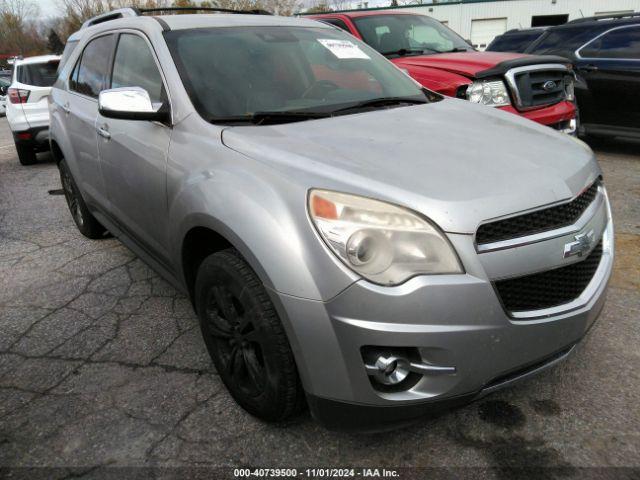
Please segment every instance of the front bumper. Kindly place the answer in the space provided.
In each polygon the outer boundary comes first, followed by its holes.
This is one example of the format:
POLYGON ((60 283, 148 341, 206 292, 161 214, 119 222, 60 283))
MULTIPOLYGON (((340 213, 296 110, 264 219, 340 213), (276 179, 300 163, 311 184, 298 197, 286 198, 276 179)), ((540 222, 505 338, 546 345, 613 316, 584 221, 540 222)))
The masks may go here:
POLYGON ((568 101, 564 101, 553 105, 533 110, 523 111, 519 111, 511 105, 497 108, 516 114, 536 122, 562 131, 569 129, 566 133, 574 134, 577 129, 577 125, 569 126, 572 120, 577 121, 577 109, 575 103, 568 101))
POLYGON ((546 241, 507 250, 478 253, 472 235, 448 234, 465 266, 466 274, 416 277, 397 287, 381 287, 360 279, 330 301, 320 302, 279 294, 277 301, 290 328, 289 335, 312 413, 322 424, 338 428, 379 428, 407 420, 438 408, 464 403, 561 361, 582 338, 595 322, 604 304, 606 288, 613 266, 613 227, 604 197, 594 214, 580 229, 594 230, 603 241, 603 255, 598 268, 580 301, 565 309, 559 308, 538 317, 516 318, 505 311, 493 287, 492 280, 503 277, 506 271, 521 274, 548 267, 543 262, 553 262, 553 253, 562 252, 563 245, 574 238, 575 231, 546 241), (401 391, 382 391, 374 387, 366 369, 361 350, 365 347, 416 348, 424 364, 456 367, 453 374, 424 375, 411 388, 401 391), (376 413, 373 417, 363 412, 376 413))

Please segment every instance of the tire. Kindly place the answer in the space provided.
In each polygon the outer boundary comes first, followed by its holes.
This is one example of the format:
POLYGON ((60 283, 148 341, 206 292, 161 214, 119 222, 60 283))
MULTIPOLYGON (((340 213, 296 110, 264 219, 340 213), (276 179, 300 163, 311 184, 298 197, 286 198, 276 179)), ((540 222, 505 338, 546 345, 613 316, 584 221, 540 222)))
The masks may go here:
POLYGON ((15 145, 17 152, 19 161, 21 165, 32 165, 36 163, 37 159, 35 151, 33 147, 32 147, 17 143, 15 145))
POLYGON ((66 201, 73 219, 79 231, 88 238, 93 239, 97 239, 104 238, 107 232, 106 230, 91 213, 88 209, 84 201, 68 167, 64 159, 59 162, 59 169, 61 181, 66 201))
POLYGON ((283 421, 299 413, 304 404, 304 396, 293 355, 283 327, 263 285, 250 267, 235 249, 231 248, 210 255, 202 263, 198 271, 195 288, 195 302, 202 332, 208 351, 223 382, 237 403, 251 414, 263 420, 273 422, 283 421))

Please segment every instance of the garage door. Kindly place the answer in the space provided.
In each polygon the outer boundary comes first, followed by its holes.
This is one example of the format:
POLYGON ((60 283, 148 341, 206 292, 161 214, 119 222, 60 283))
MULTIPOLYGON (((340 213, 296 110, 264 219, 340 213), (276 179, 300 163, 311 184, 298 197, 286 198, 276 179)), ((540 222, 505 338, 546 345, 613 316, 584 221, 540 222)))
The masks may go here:
POLYGON ((502 34, 506 31, 507 23, 507 18, 498 18, 496 19, 480 19, 472 20, 471 31, 471 42, 475 48, 483 51, 492 40, 497 36, 502 34))

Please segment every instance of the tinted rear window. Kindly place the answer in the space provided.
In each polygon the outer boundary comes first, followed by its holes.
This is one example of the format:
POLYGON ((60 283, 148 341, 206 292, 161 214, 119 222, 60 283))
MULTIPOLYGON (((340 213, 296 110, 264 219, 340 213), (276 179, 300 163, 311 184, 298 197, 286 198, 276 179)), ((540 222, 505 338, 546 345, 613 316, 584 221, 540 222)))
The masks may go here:
POLYGON ((593 41, 586 46, 580 51, 580 55, 584 58, 634 59, 640 59, 640 26, 636 27, 630 27, 615 29, 593 41))
POLYGON ((525 32, 521 32, 510 34, 506 34, 498 37, 491 43, 487 49, 487 51, 505 52, 512 52, 521 53, 535 40, 544 32, 541 30, 539 31, 525 32))
POLYGON ((39 87, 50 87, 55 83, 57 76, 57 70, 59 62, 57 60, 44 63, 25 64, 17 66, 17 73, 16 77, 18 82, 24 84, 39 87))

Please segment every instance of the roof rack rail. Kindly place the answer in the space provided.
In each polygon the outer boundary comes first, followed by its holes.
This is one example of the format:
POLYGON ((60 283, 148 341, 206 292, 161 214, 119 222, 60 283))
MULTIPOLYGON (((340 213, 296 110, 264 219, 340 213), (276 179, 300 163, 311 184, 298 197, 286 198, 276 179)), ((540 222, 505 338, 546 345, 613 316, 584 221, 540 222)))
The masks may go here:
POLYGON ((237 10, 221 8, 205 7, 168 7, 146 8, 127 7, 114 10, 95 16, 87 20, 82 24, 81 29, 87 28, 105 22, 122 18, 140 16, 149 13, 174 12, 196 12, 200 11, 239 14, 268 15, 273 15, 269 12, 261 9, 243 10, 237 10))
POLYGON ((239 10, 209 7, 159 7, 155 8, 141 8, 136 10, 141 14, 159 12, 197 12, 199 11, 238 14, 268 15, 273 15, 269 12, 261 9, 239 10))
POLYGON ((568 24, 573 24, 593 21, 604 20, 610 20, 627 18, 631 18, 640 17, 640 12, 630 12, 632 13, 609 14, 605 15, 601 15, 589 17, 580 18, 569 21, 568 24))
POLYGON ((130 17, 135 17, 141 15, 138 9, 131 7, 127 8, 123 8, 110 11, 93 17, 87 20, 82 24, 81 29, 85 28, 105 22, 121 18, 130 17))

